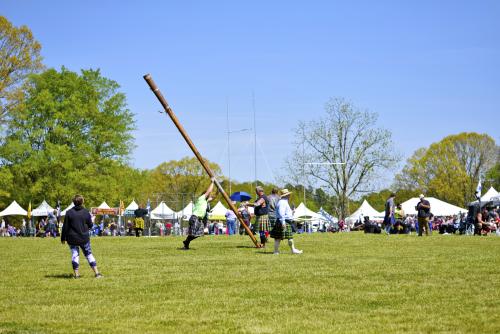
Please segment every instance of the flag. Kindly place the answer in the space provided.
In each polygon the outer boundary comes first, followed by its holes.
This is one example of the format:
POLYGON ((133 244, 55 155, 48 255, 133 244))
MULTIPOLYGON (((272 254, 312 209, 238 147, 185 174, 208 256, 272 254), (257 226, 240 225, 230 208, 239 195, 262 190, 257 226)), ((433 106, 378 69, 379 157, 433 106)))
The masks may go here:
POLYGON ((482 190, 481 180, 480 178, 476 189, 475 195, 478 200, 480 199, 482 190))
POLYGON ((149 214, 151 207, 150 199, 148 198, 146 209, 147 209, 148 213, 149 214))
POLYGON ((32 212, 31 207, 31 202, 30 200, 27 213, 28 219, 31 219, 32 214, 31 210, 32 212))

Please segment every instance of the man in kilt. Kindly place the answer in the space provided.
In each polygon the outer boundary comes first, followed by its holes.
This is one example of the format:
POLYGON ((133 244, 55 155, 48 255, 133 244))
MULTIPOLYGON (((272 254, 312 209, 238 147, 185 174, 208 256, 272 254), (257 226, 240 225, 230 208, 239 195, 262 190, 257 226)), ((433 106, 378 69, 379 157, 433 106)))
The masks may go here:
POLYGON ((274 250, 275 255, 279 254, 279 247, 282 239, 287 239, 292 252, 292 254, 302 254, 304 251, 296 249, 294 245, 293 234, 291 226, 293 219, 293 213, 291 209, 289 204, 289 200, 291 193, 288 189, 282 189, 281 192, 281 199, 278 201, 276 209, 276 217, 277 219, 271 232, 271 237, 275 239, 274 250))
POLYGON ((193 211, 192 215, 189 220, 188 236, 185 241, 183 241, 185 251, 189 249, 190 243, 193 240, 204 235, 204 231, 205 225, 203 220, 207 212, 208 202, 212 191, 214 186, 214 178, 211 183, 207 189, 196 201, 193 206, 193 211))
POLYGON ((255 223, 256 231, 259 231, 260 238, 262 247, 265 247, 268 239, 270 228, 268 213, 269 201, 267 197, 264 192, 263 188, 261 186, 257 186, 256 189, 257 200, 254 202, 253 207, 254 205, 255 223))

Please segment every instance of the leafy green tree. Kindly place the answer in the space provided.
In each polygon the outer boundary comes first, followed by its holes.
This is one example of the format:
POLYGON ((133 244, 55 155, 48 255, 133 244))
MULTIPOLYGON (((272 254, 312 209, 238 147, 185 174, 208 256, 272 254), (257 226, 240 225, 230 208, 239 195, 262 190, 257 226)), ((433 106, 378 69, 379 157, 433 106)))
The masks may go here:
POLYGON ((416 192, 420 191, 429 196, 433 196, 456 205, 465 206, 474 199, 475 189, 480 176, 492 168, 499 162, 499 148, 491 137, 485 134, 471 133, 460 133, 460 134, 448 136, 436 143, 431 144, 429 148, 423 148, 416 151, 413 156, 409 158, 403 170, 395 178, 396 188, 416 192))
POLYGON ((118 92, 119 86, 116 82, 102 77, 98 70, 82 70, 80 75, 63 68, 60 72, 51 69, 37 75, 32 75, 22 87, 23 98, 18 100, 7 123, 6 135, 0 146, 0 175, 4 175, 0 181, 10 181, 0 187, 8 193, 9 199, 15 199, 25 204, 30 200, 35 204, 45 199, 54 204, 58 199, 67 204, 75 193, 82 193, 87 199, 87 204, 94 204, 106 199, 115 201, 119 190, 122 185, 117 176, 129 167, 125 164, 133 146, 133 138, 131 132, 134 127, 133 115, 126 107, 125 94, 118 92))
POLYGON ((19 90, 21 84, 29 74, 39 71, 42 67, 40 52, 41 48, 40 43, 35 40, 31 31, 28 27, 24 26, 16 27, 4 17, 0 15, 0 125, 4 122, 10 108, 14 107, 19 90))
POLYGON ((497 162, 494 167, 493 167, 489 170, 488 171, 485 176, 484 188, 488 189, 488 188, 492 186, 498 188, 500 188, 500 162, 497 162))

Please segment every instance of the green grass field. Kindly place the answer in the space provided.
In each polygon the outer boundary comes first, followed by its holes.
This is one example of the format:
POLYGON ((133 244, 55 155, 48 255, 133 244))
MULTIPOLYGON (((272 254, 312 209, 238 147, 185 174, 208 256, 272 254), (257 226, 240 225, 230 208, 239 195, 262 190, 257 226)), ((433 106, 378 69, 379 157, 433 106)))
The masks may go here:
POLYGON ((248 237, 209 236, 193 241, 191 251, 181 251, 181 237, 153 238, 93 238, 92 244, 99 268, 105 276, 101 281, 94 278, 83 256, 81 256, 81 280, 70 279, 71 267, 69 250, 56 239, 0 239, 0 333, 334 333, 399 333, 403 332, 500 333, 500 237, 433 236, 428 238, 409 236, 364 235, 360 233, 302 235, 296 236, 296 246, 305 252, 301 255, 291 255, 287 246, 282 243, 282 254, 274 256, 269 248, 265 250, 254 249, 248 237))

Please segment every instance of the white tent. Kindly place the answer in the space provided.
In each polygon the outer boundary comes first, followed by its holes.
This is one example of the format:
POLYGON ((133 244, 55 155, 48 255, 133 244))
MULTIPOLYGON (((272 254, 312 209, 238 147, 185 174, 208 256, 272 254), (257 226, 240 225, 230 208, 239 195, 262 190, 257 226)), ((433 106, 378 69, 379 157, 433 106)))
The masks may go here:
POLYGON ((73 201, 66 209, 62 211, 60 215, 63 216, 65 216, 67 212, 68 211, 72 208, 74 207, 73 201))
POLYGON ((331 215, 327 212, 321 207, 318 213, 318 215, 322 216, 323 218, 326 222, 334 223, 338 222, 338 218, 335 217, 331 215))
POLYGON ((138 209, 139 207, 137 203, 136 203, 134 199, 125 209, 124 211, 124 215, 134 215, 134 211, 138 209))
POLYGON ((177 217, 179 217, 184 220, 189 220, 190 216, 191 217, 193 209, 193 201, 189 202, 185 208, 181 210, 176 213, 177 217))
POLYGON ((37 217, 44 216, 48 216, 48 213, 54 210, 45 200, 39 206, 32 211, 32 216, 37 217))
POLYGON ((18 215, 27 216, 27 211, 22 208, 21 207, 18 203, 14 200, 9 206, 2 211, 0 212, 0 216, 18 215))
MULTIPOLYGON (((429 198, 424 198, 429 202, 431 207, 430 212, 436 216, 450 216, 461 213, 467 213, 467 210, 432 197, 427 197, 429 198)), ((406 214, 410 214, 414 215, 418 214, 415 208, 420 199, 415 197, 410 199, 406 201, 401 204, 402 208, 406 214)))
POLYGON ((491 200, 492 198, 497 196, 500 195, 498 191, 496 191, 493 187, 489 187, 491 188, 482 196, 481 197, 481 202, 486 202, 491 200))
POLYGON ((98 208, 101 209, 111 209, 108 204, 105 202, 105 201, 100 204, 98 208))
POLYGON ((384 213, 379 212, 372 207, 367 201, 368 200, 364 200, 360 207, 353 213, 348 217, 345 219, 348 221, 354 222, 359 220, 363 221, 363 217, 368 216, 370 220, 376 220, 374 221, 383 220, 384 216, 384 213))
POLYGON ((150 216, 151 219, 174 219, 175 217, 175 212, 171 209, 162 201, 156 208, 151 211, 150 216))
POLYGON ((224 207, 224 205, 219 201, 212 209, 208 216, 209 219, 212 220, 226 220, 226 219, 225 215, 228 209, 224 207))
POLYGON ((298 207, 294 210, 293 217, 294 221, 313 221, 322 220, 323 218, 322 216, 307 208, 304 203, 301 202, 298 207))

